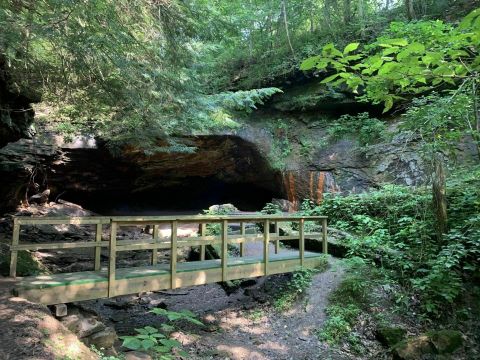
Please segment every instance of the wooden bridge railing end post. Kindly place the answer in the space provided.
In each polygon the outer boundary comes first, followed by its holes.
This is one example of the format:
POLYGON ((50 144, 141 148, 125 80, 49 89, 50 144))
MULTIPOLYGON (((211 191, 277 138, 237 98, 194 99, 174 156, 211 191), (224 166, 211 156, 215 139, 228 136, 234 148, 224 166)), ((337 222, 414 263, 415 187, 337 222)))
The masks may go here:
POLYGON ((300 266, 304 267, 305 261, 305 238, 304 225, 305 221, 303 218, 299 220, 299 248, 300 262, 300 266))
MULTIPOLYGON (((10 253, 10 277, 16 278, 16 272, 18 255, 18 251, 16 250, 11 250, 10 253)), ((13 248, 19 244, 20 229, 20 225, 17 218, 14 218, 13 230, 12 243, 11 243, 13 248)))
POLYGON ((267 276, 268 274, 269 266, 269 253, 270 233, 270 223, 269 219, 265 219, 264 224, 264 254, 263 258, 264 262, 264 275, 267 276))
POLYGON ((325 254, 328 254, 328 248, 327 229, 327 218, 323 218, 325 219, 322 219, 322 240, 323 246, 322 246, 324 255, 325 254))

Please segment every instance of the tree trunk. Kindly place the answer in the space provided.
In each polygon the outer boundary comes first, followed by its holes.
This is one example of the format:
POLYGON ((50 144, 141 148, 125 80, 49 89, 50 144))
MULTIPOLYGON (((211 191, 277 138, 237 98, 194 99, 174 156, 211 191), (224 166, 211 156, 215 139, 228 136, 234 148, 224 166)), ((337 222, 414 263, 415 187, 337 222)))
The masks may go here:
POLYGON ((344 5, 343 14, 343 21, 344 25, 349 25, 351 21, 351 0, 344 0, 343 5, 344 5))
POLYGON ((358 13, 360 22, 361 30, 361 35, 363 39, 365 36, 365 5, 364 0, 358 0, 358 13))
POLYGON ((478 87, 477 80, 473 79, 472 85, 473 107, 475 123, 475 127, 476 133, 475 130, 472 134, 473 140, 476 142, 477 154, 480 161, 480 111, 478 103, 478 87))
POLYGON ((432 188, 433 202, 433 206, 436 218, 436 232, 438 241, 443 241, 443 236, 448 230, 448 226, 446 190, 446 180, 444 166, 444 159, 441 153, 436 152, 433 156, 432 188))
POLYGON ((405 5, 407 17, 410 21, 411 20, 415 19, 416 15, 415 17, 414 2, 414 0, 405 0, 405 5))
POLYGON ((323 9, 325 25, 325 29, 331 29, 331 23, 330 8, 329 1, 327 0, 325 0, 324 3, 323 9))
POLYGON ((295 57, 295 53, 291 42, 289 31, 287 15, 286 6, 286 0, 282 0, 282 9, 284 25, 287 39, 289 47, 292 53, 293 57, 295 57))

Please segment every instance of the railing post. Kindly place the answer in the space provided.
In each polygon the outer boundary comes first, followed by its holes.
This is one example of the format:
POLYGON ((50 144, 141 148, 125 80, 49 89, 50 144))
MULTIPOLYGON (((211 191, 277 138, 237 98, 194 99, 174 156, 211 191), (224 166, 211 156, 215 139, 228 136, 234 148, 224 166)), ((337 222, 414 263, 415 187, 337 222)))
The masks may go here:
MULTIPOLYGON (((14 249, 12 250, 11 248, 10 255, 10 277, 16 277, 16 271, 17 263, 18 251, 14 249)), ((17 218, 14 218, 13 229, 12 243, 11 244, 13 248, 19 244, 20 229, 20 225, 17 218)))
POLYGON ((327 230, 327 219, 325 218, 323 219, 322 220, 322 236, 323 248, 323 252, 324 254, 328 254, 328 249, 327 230))
MULTIPOLYGON (((240 222, 241 236, 245 238, 246 237, 246 233, 245 222, 241 221, 243 222, 240 222)), ((244 241, 240 243, 240 257, 244 257, 245 255, 245 248, 246 242, 244 241)))
POLYGON ((174 289, 176 288, 176 280, 177 258, 177 221, 175 220, 171 222, 171 260, 170 264, 171 280, 171 288, 174 289))
MULTIPOLYGON (((153 227, 153 241, 156 246, 159 240, 159 225, 157 224, 156 223, 153 227)), ((152 251, 152 256, 151 263, 152 265, 156 265, 158 261, 158 249, 155 245, 152 251)))
MULTIPOLYGON (((205 260, 206 245, 201 245, 200 248, 200 260, 203 261, 205 260)), ((206 225, 205 223, 201 223, 200 226, 200 236, 203 237, 206 235, 206 225)))
POLYGON ((270 223, 269 219, 264 220, 264 275, 267 276, 268 274, 269 254, 270 231, 269 227, 270 223))
POLYGON ((96 271, 100 271, 101 267, 101 251, 102 231, 102 223, 98 223, 100 224, 96 224, 95 242, 96 242, 94 257, 94 270, 96 271))
POLYGON ((222 281, 227 281, 228 277, 227 271, 228 249, 228 220, 223 220, 222 223, 222 236, 221 234, 222 246, 221 262, 222 268, 222 281))
POLYGON ((300 260, 300 264, 303 268, 305 260, 304 259, 305 255, 304 256, 305 249, 305 245, 304 226, 304 219, 300 219, 299 222, 299 244, 300 260))
POLYGON ((111 220, 111 227, 109 247, 109 255, 108 278, 108 297, 115 297, 115 283, 116 277, 115 279, 116 267, 116 249, 117 227, 117 223, 111 220))
POLYGON ((275 221, 274 225, 274 229, 275 235, 277 238, 275 241, 275 254, 278 254, 280 246, 280 240, 278 239, 279 233, 279 228, 278 221, 275 221))

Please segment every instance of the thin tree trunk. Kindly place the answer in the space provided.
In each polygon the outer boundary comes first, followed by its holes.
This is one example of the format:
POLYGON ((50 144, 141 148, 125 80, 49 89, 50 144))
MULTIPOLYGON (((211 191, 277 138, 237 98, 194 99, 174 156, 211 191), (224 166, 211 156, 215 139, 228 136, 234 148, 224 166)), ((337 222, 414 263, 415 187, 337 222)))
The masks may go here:
POLYGON ((351 0, 344 0, 343 5, 344 3, 343 20, 344 25, 349 25, 351 21, 351 0))
POLYGON ((324 5, 323 9, 325 24, 326 24, 325 28, 327 29, 331 29, 331 24, 330 7, 329 2, 328 0, 324 0, 324 5))
POLYGON ((289 47, 292 53, 293 57, 295 57, 295 53, 291 42, 289 31, 287 15, 286 6, 286 0, 282 0, 282 9, 284 25, 287 39, 289 47))
POLYGON ((361 31, 361 35, 363 39, 365 36, 365 5, 364 0, 358 0, 358 13, 360 21, 361 31))
MULTIPOLYGON (((253 57, 253 50, 254 46, 253 41, 254 21, 252 19, 249 31, 248 42, 249 52, 249 56, 251 60, 253 57)), ((249 0, 249 4, 250 8, 253 8, 252 0, 249 0)))
POLYGON ((446 190, 446 180, 444 166, 444 159, 441 153, 436 152, 433 156, 432 188, 433 203, 436 219, 436 228, 437 238, 439 242, 443 241, 443 236, 448 230, 448 226, 446 190))
POLYGON ((415 13, 413 1, 415 0, 405 0, 405 5, 407 17, 410 20, 412 20, 416 18, 415 13))
POLYGON ((478 90, 477 83, 476 79, 473 79, 472 84, 473 107, 473 108, 475 123, 475 127, 476 133, 472 133, 473 140, 476 142, 477 154, 480 161, 480 110, 478 104, 478 90))

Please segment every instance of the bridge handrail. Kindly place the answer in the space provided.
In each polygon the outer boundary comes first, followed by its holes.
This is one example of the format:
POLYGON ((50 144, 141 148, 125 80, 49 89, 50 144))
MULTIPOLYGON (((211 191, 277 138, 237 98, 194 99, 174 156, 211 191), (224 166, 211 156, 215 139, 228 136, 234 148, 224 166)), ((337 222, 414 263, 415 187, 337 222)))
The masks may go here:
MULTIPOLYGON (((10 248, 11 257, 10 264, 10 277, 16 277, 16 271, 18 252, 24 250, 91 248, 95 248, 94 263, 94 271, 101 271, 101 247, 109 248, 108 279, 109 296, 114 296, 114 292, 116 261, 116 255, 118 251, 152 250, 151 265, 157 265, 157 249, 170 249, 173 255, 177 253, 177 247, 186 246, 200 246, 200 260, 205 260, 205 245, 221 245, 221 257, 222 279, 227 279, 227 244, 240 244, 240 256, 244 256, 244 246, 245 242, 263 240, 264 244, 263 259, 264 273, 268 275, 269 243, 275 241, 275 250, 277 254, 281 240, 299 240, 299 247, 300 265, 304 264, 305 235, 311 238, 322 238, 323 252, 327 254, 327 216, 277 215, 259 215, 219 215, 163 216, 124 216, 62 217, 58 216, 33 218, 29 217, 14 217, 12 242, 10 248), (96 225, 95 240, 91 242, 83 241, 74 242, 36 243, 20 244, 20 225, 68 225, 96 225), (124 225, 153 225, 153 235, 151 241, 139 240, 117 240, 117 228, 124 225), (178 223, 200 223, 199 236, 185 238, 178 238, 178 223), (299 223, 298 235, 280 235, 279 223, 292 221, 299 223), (305 221, 322 221, 322 233, 305 234, 304 225, 305 221), (247 234, 245 223, 263 223, 264 229, 263 234, 247 234), (206 227, 207 223, 222 223, 220 235, 206 235, 206 227), (159 237, 159 224, 169 223, 171 228, 171 235, 167 237, 159 237), (240 235, 228 235, 228 223, 240 223, 240 235), (103 225, 110 225, 110 241, 102 241, 103 225), (274 233, 270 233, 270 224, 274 225, 274 233)), ((171 287, 175 289, 176 256, 170 256, 171 287)))

